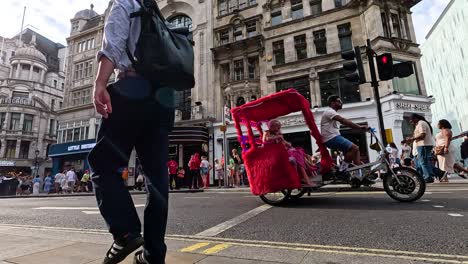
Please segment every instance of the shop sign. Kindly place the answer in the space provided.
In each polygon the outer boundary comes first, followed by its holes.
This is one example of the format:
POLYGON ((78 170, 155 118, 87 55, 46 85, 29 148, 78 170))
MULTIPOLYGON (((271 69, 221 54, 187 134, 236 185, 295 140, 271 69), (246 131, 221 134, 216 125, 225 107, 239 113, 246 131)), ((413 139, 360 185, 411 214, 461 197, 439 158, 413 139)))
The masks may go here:
POLYGON ((403 102, 399 102, 395 104, 397 109, 411 110, 418 111, 429 111, 430 109, 430 105, 424 104, 416 104, 403 102))
POLYGON ((32 106, 34 105, 33 101, 28 98, 22 98, 17 97, 13 98, 3 98, 0 100, 0 104, 7 104, 24 105, 28 105, 32 106))
POLYGON ((15 162, 13 161, 0 160, 0 166, 15 166, 15 162))
POLYGON ((75 145, 70 146, 66 149, 69 151, 71 151, 84 150, 93 148, 96 144, 97 143, 87 143, 89 144, 75 145))

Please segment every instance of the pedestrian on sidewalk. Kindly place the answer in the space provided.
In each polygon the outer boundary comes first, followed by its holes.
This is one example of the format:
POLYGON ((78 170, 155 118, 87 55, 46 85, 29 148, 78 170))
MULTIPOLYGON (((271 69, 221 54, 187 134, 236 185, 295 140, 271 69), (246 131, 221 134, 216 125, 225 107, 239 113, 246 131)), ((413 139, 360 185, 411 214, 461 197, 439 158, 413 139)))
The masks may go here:
POLYGON ((433 158, 432 152, 434 144, 433 135, 433 130, 429 122, 422 116, 418 114, 411 114, 410 120, 415 126, 414 135, 409 140, 414 141, 417 149, 417 164, 421 169, 426 183, 434 183, 433 158))
POLYGON ((185 171, 183 168, 184 167, 179 167, 177 172, 176 185, 176 189, 178 190, 184 185, 185 171))
POLYGON ((88 183, 90 180, 90 175, 88 170, 85 170, 80 182, 80 191, 90 192, 89 191, 88 187, 88 183))
MULTIPOLYGON (((164 264, 167 249, 164 238, 166 230, 168 211, 168 182, 167 161, 169 145, 169 136, 174 124, 174 88, 154 82, 149 83, 136 66, 142 61, 138 60, 132 65, 133 57, 160 51, 157 46, 150 50, 136 49, 142 39, 139 35, 143 28, 141 21, 154 7, 140 8, 139 2, 132 0, 114 0, 109 14, 106 19, 102 46, 97 56, 98 64, 98 71, 94 86, 94 105, 96 110, 103 118, 98 132, 97 143, 88 156, 88 160, 93 172, 92 177, 98 205, 101 213, 113 237, 114 241, 105 256, 103 264, 113 264, 121 262, 130 254, 144 244, 144 250, 136 253, 134 263, 164 264), (141 224, 131 196, 119 172, 120 167, 127 167, 131 152, 135 148, 146 178, 147 200, 144 212, 144 240, 141 234, 141 224), (110 77, 114 71, 117 82, 107 87, 110 77)), ((156 5, 156 1, 143 1, 147 4, 151 2, 156 5)))
POLYGON ((62 192, 62 188, 61 183, 63 179, 65 176, 65 174, 61 172, 58 172, 55 176, 54 181, 54 185, 56 194, 59 194, 57 193, 62 192))
POLYGON ((201 163, 198 152, 192 155, 188 165, 190 170, 190 176, 189 189, 193 189, 191 188, 198 189, 199 187, 198 182, 198 178, 200 175, 200 163, 201 163))
POLYGON ((203 184, 203 188, 207 188, 209 185, 209 178, 208 180, 209 171, 212 167, 208 160, 206 156, 202 156, 201 159, 200 167, 200 171, 202 179, 203 184))
POLYGON ((176 185, 177 185, 175 181, 176 179, 178 164, 172 157, 171 160, 169 160, 167 164, 169 173, 169 186, 171 190, 173 190, 175 186, 176 185))
POLYGON ((45 178, 44 181, 44 192, 47 194, 49 194, 51 190, 51 188, 53 184, 52 182, 53 180, 50 174, 50 171, 45 178))
POLYGON ((224 178, 224 168, 221 163, 220 163, 218 159, 215 159, 215 179, 217 182, 220 189, 223 183, 222 182, 224 178))
POLYGON ((68 170, 66 174, 68 189, 72 194, 74 193, 75 183, 76 185, 77 178, 74 167, 71 167, 70 170, 68 170))
POLYGON ((35 175, 37 176, 34 178, 32 182, 33 184, 33 195, 38 195, 39 193, 40 187, 40 183, 41 185, 42 181, 39 175, 35 175))

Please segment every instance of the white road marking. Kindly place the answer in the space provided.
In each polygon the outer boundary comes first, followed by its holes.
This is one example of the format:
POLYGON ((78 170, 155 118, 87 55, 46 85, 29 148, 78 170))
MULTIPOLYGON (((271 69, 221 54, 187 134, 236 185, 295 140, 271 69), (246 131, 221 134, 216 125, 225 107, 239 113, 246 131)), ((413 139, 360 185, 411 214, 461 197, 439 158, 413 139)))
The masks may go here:
POLYGON ((269 205, 263 205, 236 217, 206 230, 199 233, 194 236, 197 236, 212 237, 217 235, 243 222, 273 207, 269 205))
POLYGON ((444 206, 439 205, 435 205, 432 207, 439 208, 444 208, 444 206))
POLYGON ((451 216, 456 217, 462 217, 465 215, 454 213, 450 213, 447 215, 451 216))
POLYGON ((81 211, 84 213, 88 215, 91 215, 100 214, 100 211, 81 211))
POLYGON ((186 199, 208 199, 212 197, 200 197, 194 196, 192 197, 183 197, 186 199))
MULTIPOLYGON (((37 207, 32 209, 39 210, 98 210, 98 207, 37 207)), ((135 204, 135 207, 143 207, 146 205, 144 204, 135 204)))
POLYGON ((430 202, 432 200, 425 199, 423 200, 420 201, 422 202, 430 202))

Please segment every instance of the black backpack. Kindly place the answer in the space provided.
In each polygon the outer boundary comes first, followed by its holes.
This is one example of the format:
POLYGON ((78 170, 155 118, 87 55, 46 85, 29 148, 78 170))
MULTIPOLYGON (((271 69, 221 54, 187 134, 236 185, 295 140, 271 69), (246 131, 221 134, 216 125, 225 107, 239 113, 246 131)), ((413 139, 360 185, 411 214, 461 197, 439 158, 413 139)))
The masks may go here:
POLYGON ((191 34, 188 28, 169 28, 157 4, 154 0, 137 0, 141 7, 140 11, 130 14, 131 18, 140 16, 141 22, 141 32, 136 46, 135 57, 133 57, 127 46, 127 53, 136 72, 144 77, 156 86, 166 86, 179 91, 187 90, 193 88, 195 84, 194 73, 194 52, 193 48, 194 42, 190 39, 191 34))

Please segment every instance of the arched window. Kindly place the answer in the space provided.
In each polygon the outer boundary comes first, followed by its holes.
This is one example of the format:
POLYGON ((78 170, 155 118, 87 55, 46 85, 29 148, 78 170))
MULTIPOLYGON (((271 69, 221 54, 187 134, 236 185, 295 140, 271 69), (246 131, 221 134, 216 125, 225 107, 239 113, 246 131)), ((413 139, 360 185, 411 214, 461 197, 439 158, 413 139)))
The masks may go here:
POLYGON ((188 30, 192 30, 192 19, 189 17, 185 15, 177 15, 177 16, 170 18, 168 22, 174 26, 175 27, 186 27, 190 29, 188 30))

